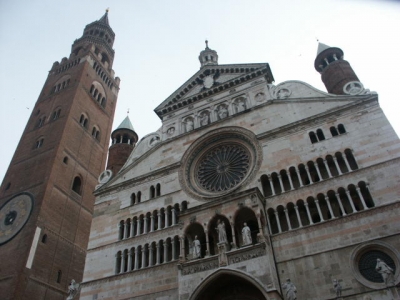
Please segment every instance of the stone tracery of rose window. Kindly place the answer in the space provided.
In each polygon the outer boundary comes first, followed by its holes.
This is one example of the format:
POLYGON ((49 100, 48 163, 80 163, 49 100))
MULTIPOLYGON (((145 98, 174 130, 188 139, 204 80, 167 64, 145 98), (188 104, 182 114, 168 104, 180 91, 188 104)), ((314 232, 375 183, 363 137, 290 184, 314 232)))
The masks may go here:
POLYGON ((217 192, 226 191, 238 185, 245 177, 249 171, 250 161, 249 153, 242 147, 238 145, 223 145, 210 150, 206 154, 199 162, 196 169, 198 183, 201 187, 210 192, 217 192))

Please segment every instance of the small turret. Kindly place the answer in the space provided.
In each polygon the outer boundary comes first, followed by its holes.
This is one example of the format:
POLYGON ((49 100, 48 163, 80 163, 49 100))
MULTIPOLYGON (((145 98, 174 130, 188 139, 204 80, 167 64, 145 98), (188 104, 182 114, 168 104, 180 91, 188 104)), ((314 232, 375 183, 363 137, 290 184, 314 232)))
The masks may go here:
POLYGON ((349 63, 343 59, 343 51, 339 48, 335 47, 331 47, 321 43, 319 43, 318 47, 317 56, 315 60, 314 67, 321 75, 322 80, 326 87, 328 92, 330 93, 339 95, 348 94, 348 93, 344 91, 344 87, 351 82, 359 83, 361 85, 358 78, 349 63))
POLYGON ((216 51, 209 48, 208 46, 208 42, 206 39, 205 44, 206 42, 206 46, 205 50, 201 51, 200 55, 199 56, 199 60, 201 64, 201 68, 203 68, 205 66, 214 65, 218 65, 218 55, 216 51))
POLYGON ((138 135, 136 134, 128 116, 127 116, 121 124, 111 134, 112 144, 109 149, 108 163, 106 169, 112 171, 114 175, 118 173, 129 157, 129 156, 134 148, 136 143, 138 140, 138 135))

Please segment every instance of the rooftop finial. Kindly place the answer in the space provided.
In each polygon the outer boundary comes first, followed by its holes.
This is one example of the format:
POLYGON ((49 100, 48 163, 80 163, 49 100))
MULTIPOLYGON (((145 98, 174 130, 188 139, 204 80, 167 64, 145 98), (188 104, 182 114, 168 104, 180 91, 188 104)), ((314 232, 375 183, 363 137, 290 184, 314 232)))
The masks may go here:
POLYGON ((127 110, 127 114, 129 115, 129 107, 127 110))
POLYGON ((107 8, 106 11, 106 13, 108 13, 110 9, 111 8, 107 8))
POLYGON ((205 40, 206 46, 207 49, 208 47, 208 40, 205 40))

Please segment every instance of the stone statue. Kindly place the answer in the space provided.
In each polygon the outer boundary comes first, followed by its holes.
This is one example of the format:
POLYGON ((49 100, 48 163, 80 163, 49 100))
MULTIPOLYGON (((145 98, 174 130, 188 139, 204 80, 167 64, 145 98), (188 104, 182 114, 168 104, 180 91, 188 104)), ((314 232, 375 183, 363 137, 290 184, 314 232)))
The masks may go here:
POLYGON ((194 129, 194 123, 192 119, 193 118, 187 118, 185 121, 185 126, 186 132, 188 132, 194 129))
POLYGON ((289 277, 286 282, 282 287, 285 291, 286 289, 286 300, 296 300, 297 298, 297 290, 295 286, 290 280, 289 277))
POLYGON ((78 293, 80 284, 76 283, 74 279, 72 279, 70 285, 68 287, 68 295, 67 300, 75 299, 74 298, 78 293))
POLYGON ((158 143, 160 140, 159 136, 153 136, 150 141, 150 145, 152 146, 158 143))
POLYGON ((395 282, 394 283, 394 278, 393 269, 390 267, 383 261, 378 258, 377 260, 377 264, 375 270, 379 273, 380 273, 384 282, 386 286, 394 286, 395 282))
POLYGON ((244 111, 246 108, 245 102, 242 98, 241 100, 237 101, 236 105, 237 109, 237 111, 238 113, 244 111))
POLYGON ((209 124, 209 116, 207 112, 203 112, 200 116, 200 122, 201 126, 204 126, 209 124))
POLYGON ((218 220, 216 231, 217 229, 218 235, 219 243, 226 243, 227 241, 227 237, 225 227, 225 223, 221 221, 221 219, 218 220))
POLYGON ((250 229, 247 225, 248 224, 244 223, 244 227, 242 229, 242 235, 243 245, 247 245, 252 244, 251 230, 250 229))
POLYGON ((169 135, 171 135, 175 132, 175 128, 174 127, 170 127, 167 131, 168 136, 169 135))
POLYGON ((194 240, 193 243, 193 258, 201 258, 201 245, 199 239, 198 241, 198 236, 196 235, 194 240))
POLYGON ((217 111, 219 118, 219 119, 223 119, 227 117, 228 115, 228 111, 224 105, 220 105, 218 108, 218 113, 217 111))
POLYGON ((342 288, 338 280, 334 279, 333 282, 333 287, 336 293, 336 297, 341 297, 342 289, 342 288))

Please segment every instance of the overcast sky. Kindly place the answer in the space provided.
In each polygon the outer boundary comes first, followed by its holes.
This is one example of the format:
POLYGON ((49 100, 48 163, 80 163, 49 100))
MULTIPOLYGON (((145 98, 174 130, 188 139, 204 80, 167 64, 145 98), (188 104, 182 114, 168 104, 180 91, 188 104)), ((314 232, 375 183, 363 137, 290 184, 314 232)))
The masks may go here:
POLYGON ((105 1, 74 0, 66 1, 42 0, 0 0, 0 71, 1 103, 0 115, 1 141, 0 180, 4 175, 53 62, 69 56, 73 41, 81 36, 86 25, 100 18, 109 6, 109 22, 116 35, 114 69, 121 82, 113 128, 117 127, 125 117, 128 109, 130 118, 139 138, 158 129, 162 123, 152 110, 164 100, 200 68, 198 55, 205 47, 204 40, 208 39, 210 48, 218 52, 220 64, 269 62, 276 84, 289 80, 301 80, 319 89, 326 91, 313 65, 317 49, 317 39, 323 43, 341 48, 362 83, 372 91, 378 92, 381 106, 397 133, 400 134, 399 95, 397 88, 400 84, 400 1, 309 0, 305 1, 263 0, 208 0, 198 1, 180 0, 105 1))

